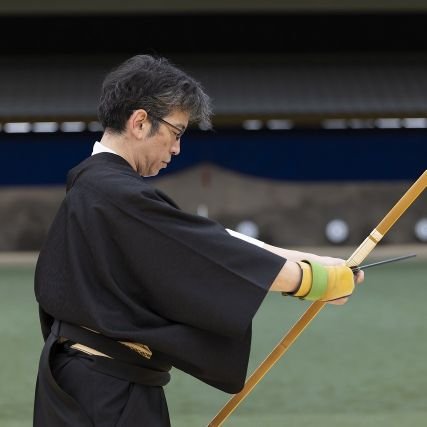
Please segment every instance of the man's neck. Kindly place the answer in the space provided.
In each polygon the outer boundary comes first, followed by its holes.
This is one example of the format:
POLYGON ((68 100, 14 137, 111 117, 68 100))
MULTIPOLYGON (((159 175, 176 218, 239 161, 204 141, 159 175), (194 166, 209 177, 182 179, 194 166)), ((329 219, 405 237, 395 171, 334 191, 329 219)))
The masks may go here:
POLYGON ((120 134, 115 134, 107 132, 104 132, 103 136, 99 142, 106 147, 114 151, 118 155, 125 159, 131 166, 135 170, 137 170, 131 154, 130 142, 125 135, 120 134))

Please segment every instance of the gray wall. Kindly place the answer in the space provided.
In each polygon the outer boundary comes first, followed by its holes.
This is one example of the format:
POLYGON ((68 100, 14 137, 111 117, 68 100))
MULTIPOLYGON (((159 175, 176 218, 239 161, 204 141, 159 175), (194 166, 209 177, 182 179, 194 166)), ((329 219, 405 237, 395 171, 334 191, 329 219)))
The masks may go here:
MULTIPOLYGON (((174 199, 184 210, 195 213, 200 205, 207 206, 210 217, 231 228, 235 228, 240 221, 247 219, 255 221, 260 228, 260 238, 272 244, 287 247, 328 245, 323 229, 328 221, 338 217, 347 221, 350 226, 350 237, 345 244, 356 245, 362 241, 410 186, 411 182, 307 183, 278 182, 241 175, 209 165, 202 166, 160 178, 152 178, 151 182, 174 199)), ((0 188, 0 251, 27 251, 38 250, 65 192, 63 187, 0 188)), ((416 242, 413 231, 415 222, 426 214, 426 195, 422 195, 408 211, 393 230, 387 235, 383 243, 411 244, 416 242)))

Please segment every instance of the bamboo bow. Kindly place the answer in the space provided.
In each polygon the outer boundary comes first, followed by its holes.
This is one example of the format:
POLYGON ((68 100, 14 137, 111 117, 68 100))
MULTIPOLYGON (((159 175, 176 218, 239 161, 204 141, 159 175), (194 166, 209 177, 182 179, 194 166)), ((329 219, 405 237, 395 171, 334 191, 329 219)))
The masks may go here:
MULTIPOLYGON (((293 344, 299 336, 326 304, 325 302, 317 301, 311 304, 311 305, 266 358, 253 373, 246 382, 242 390, 231 398, 212 420, 207 427, 216 427, 221 426, 228 417, 252 390, 271 368, 293 344)), ((354 267, 360 265, 363 260, 367 257, 379 242, 401 216, 405 212, 427 187, 427 169, 392 208, 378 225, 346 261, 347 267, 354 267)))

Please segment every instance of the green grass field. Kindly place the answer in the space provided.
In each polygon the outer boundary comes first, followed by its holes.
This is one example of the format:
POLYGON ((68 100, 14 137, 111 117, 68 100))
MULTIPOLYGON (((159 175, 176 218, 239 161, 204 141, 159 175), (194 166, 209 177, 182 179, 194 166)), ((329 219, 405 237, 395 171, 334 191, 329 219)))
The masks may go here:
MULTIPOLYGON (((388 427, 397 426, 424 427, 427 423, 427 309, 427 262, 410 261, 378 267, 366 272, 366 282, 358 287, 350 302, 342 307, 327 306, 295 343, 285 356, 278 362, 224 424, 231 427, 255 426, 320 427, 388 427)), ((0 427, 23 427, 32 425, 33 396, 37 365, 42 343, 39 329, 36 304, 33 295, 33 267, 15 267, 1 266, 0 271, 0 332, 1 336, 0 405, 0 427)), ((171 383, 165 388, 173 427, 205 426, 230 397, 178 371, 173 370, 171 383)), ((308 303, 274 294, 268 297, 254 320, 254 338, 249 373, 260 363, 307 307, 308 303)))

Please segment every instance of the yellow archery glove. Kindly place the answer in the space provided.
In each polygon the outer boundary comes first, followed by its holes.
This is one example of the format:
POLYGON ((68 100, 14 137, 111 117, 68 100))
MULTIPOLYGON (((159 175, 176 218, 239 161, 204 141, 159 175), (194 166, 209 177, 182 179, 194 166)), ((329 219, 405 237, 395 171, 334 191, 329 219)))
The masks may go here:
POLYGON ((298 263, 302 271, 302 277, 299 289, 290 295, 303 299, 313 301, 319 300, 322 301, 329 301, 350 296, 353 292, 355 286, 354 279, 354 275, 351 269, 344 265, 324 266, 318 263, 311 261, 304 260, 298 263))

